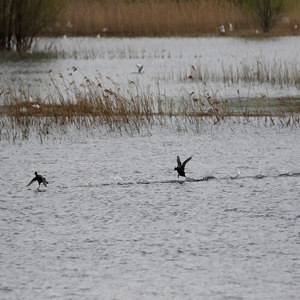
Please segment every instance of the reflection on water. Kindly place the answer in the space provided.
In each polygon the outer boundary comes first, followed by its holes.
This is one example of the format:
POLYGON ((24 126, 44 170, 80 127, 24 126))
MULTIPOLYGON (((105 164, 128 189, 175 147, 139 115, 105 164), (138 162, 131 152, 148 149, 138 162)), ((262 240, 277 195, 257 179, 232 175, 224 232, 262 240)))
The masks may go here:
POLYGON ((299 207, 300 137, 298 128, 273 128, 242 124, 234 126, 209 127, 197 134, 184 134, 165 129, 153 128, 152 135, 77 135, 59 140, 46 140, 41 144, 33 138, 18 144, 1 141, 0 154, 1 173, 0 206, 0 265, 0 298, 5 299, 97 299, 230 299, 234 298, 277 299, 296 299, 300 292, 298 281, 300 275, 299 260, 299 207), (187 179, 177 179, 177 173, 174 169, 177 155, 194 158, 186 167, 187 179), (42 188, 43 192, 37 192, 37 186, 25 187, 36 171, 44 175, 50 184, 42 188))

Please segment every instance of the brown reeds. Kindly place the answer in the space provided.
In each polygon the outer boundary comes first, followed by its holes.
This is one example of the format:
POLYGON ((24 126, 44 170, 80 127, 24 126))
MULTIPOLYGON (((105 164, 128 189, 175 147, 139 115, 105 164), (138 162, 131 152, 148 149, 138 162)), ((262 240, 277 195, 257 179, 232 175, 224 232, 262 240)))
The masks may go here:
MULTIPOLYGON (((177 1, 171 0, 157 0, 145 1, 139 0, 133 1, 113 0, 102 1, 88 0, 72 0, 69 4, 60 20, 51 30, 48 34, 66 34, 76 36, 95 36, 99 34, 103 36, 191 36, 220 34, 218 27, 223 24, 227 35, 256 35, 258 27, 253 21, 250 15, 246 14, 234 1, 202 0, 177 1)), ((290 1, 290 5, 286 9, 283 16, 284 18, 276 25, 271 34, 299 34, 300 27, 298 30, 300 15, 300 5, 299 1, 290 1)))
POLYGON ((22 81, 14 81, 15 86, 11 84, 6 88, 2 87, 2 96, 4 96, 4 105, 0 105, 0 139, 15 140, 29 138, 34 132, 41 141, 50 136, 65 135, 70 127, 80 130, 91 130, 96 128, 102 131, 132 134, 145 129, 149 132, 153 126, 174 127, 178 130, 190 130, 198 131, 207 123, 217 124, 235 122, 242 120, 248 120, 253 117, 262 120, 264 124, 274 125, 276 123, 287 126, 297 126, 300 121, 300 102, 295 99, 242 99, 222 100, 218 99, 211 93, 204 91, 197 96, 194 92, 178 99, 171 98, 164 95, 152 95, 143 91, 137 86, 134 92, 128 90, 121 94, 119 87, 115 85, 115 89, 104 87, 100 80, 91 80, 85 77, 81 85, 76 85, 73 81, 69 81, 61 76, 61 83, 51 77, 52 87, 51 94, 43 99, 36 97, 30 100, 33 91, 26 89, 22 81))

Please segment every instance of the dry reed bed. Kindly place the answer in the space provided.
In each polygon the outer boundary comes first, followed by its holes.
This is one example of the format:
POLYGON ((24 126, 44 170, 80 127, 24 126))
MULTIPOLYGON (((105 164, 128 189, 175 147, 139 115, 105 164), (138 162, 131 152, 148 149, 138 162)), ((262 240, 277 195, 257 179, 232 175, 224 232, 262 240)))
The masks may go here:
MULTIPOLYGON (((253 35, 258 28, 253 22, 252 18, 241 11, 239 7, 230 2, 214 0, 206 1, 193 0, 187 1, 160 0, 144 1, 139 0, 127 2, 122 0, 108 1, 82 0, 75 0, 70 2, 65 13, 50 33, 62 35, 66 33, 70 35, 81 36, 102 34, 100 35, 119 36, 195 36, 203 34, 218 34, 218 27, 223 23, 228 30, 230 22, 233 26, 233 31, 226 34, 243 35, 253 35)), ((299 34, 298 30, 293 26, 298 25, 300 17, 300 3, 296 1, 291 1, 284 15, 286 17, 285 22, 281 22, 273 29, 273 34, 299 34)))
POLYGON ((101 131, 133 134, 144 129, 149 131, 154 126, 171 127, 181 131, 193 130, 197 132, 206 124, 236 123, 254 117, 260 119, 266 124, 274 125, 279 123, 284 126, 297 126, 300 121, 300 103, 291 99, 287 100, 281 99, 269 102, 258 99, 252 99, 218 100, 211 94, 205 91, 198 97, 193 93, 179 99, 175 99, 162 95, 154 95, 148 94, 137 87, 136 92, 128 90, 122 94, 116 85, 115 91, 111 88, 105 88, 100 81, 93 81, 86 78, 79 86, 73 82, 69 82, 62 78, 63 86, 52 78, 54 90, 45 100, 39 98, 29 101, 32 91, 28 88, 24 91, 24 83, 20 86, 9 86, 2 94, 5 104, 0 106, 0 139, 12 140, 27 139, 34 133, 40 138, 41 142, 49 136, 66 134, 71 126, 78 130, 92 130, 96 128, 101 131))

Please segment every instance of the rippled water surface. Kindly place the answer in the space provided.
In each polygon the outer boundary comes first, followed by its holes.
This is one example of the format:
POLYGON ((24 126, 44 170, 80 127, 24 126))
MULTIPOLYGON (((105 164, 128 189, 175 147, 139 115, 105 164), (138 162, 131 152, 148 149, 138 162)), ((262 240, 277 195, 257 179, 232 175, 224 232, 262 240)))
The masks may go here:
POLYGON ((116 135, 75 135, 71 138, 40 143, 34 139, 17 144, 1 142, 0 149, 1 179, 0 200, 0 299, 299 299, 300 289, 299 199, 300 195, 300 133, 298 129, 244 125, 231 127, 223 125, 218 127, 207 128, 198 134, 188 133, 184 134, 165 129, 154 129, 151 135, 122 136, 116 135), (178 178, 174 170, 177 154, 182 158, 193 157, 186 167, 187 179, 178 178), (26 186, 33 176, 34 170, 45 175, 50 184, 37 192, 37 185, 26 186))
MULTIPOLYGON (((31 54, 24 60, 0 60, 0 81, 8 82, 11 87, 10 79, 21 78, 21 87, 28 96, 49 100, 49 94, 51 90, 48 86, 51 78, 57 79, 62 86, 60 91, 65 94, 70 86, 70 82, 76 82, 78 86, 84 81, 84 77, 94 80, 100 73, 102 83, 105 87, 116 86, 121 89, 121 93, 130 88, 146 94, 165 95, 171 97, 186 97, 193 92, 197 95, 208 94, 222 99, 231 98, 292 97, 299 98, 300 57, 299 53, 300 45, 300 37, 286 37, 262 39, 258 38, 245 39, 241 38, 200 37, 194 38, 71 38, 43 38, 39 39, 31 54), (136 63, 144 66, 141 75, 137 71, 136 63), (36 52, 47 53, 43 59, 38 59, 36 52), (78 71, 72 72, 74 66, 78 71), (64 82, 59 76, 64 76, 64 82)), ((0 103, 4 102, 5 92, 0 98, 0 103)))

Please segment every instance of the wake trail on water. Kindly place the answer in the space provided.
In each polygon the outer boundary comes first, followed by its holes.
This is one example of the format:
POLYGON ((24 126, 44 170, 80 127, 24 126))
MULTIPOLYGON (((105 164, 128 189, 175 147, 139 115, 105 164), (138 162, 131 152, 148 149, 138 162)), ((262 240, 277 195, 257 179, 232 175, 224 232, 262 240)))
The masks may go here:
POLYGON ((100 184, 94 184, 90 183, 81 187, 104 186, 120 185, 123 186, 139 185, 162 184, 184 184, 200 182, 217 181, 221 181, 225 180, 228 181, 232 181, 248 179, 252 179, 256 180, 269 178, 292 177, 300 177, 300 172, 288 172, 286 173, 281 173, 277 175, 267 175, 261 174, 245 176, 240 176, 240 174, 237 176, 232 176, 216 177, 211 175, 209 176, 205 176, 201 178, 197 178, 187 177, 185 179, 163 180, 152 181, 148 180, 128 181, 127 182, 121 179, 119 179, 113 182, 109 182, 100 184))

